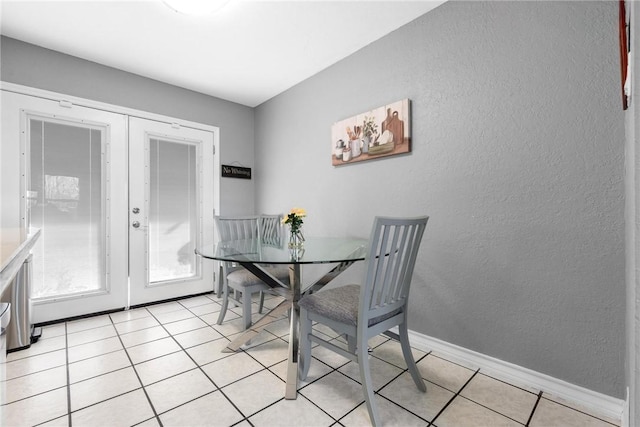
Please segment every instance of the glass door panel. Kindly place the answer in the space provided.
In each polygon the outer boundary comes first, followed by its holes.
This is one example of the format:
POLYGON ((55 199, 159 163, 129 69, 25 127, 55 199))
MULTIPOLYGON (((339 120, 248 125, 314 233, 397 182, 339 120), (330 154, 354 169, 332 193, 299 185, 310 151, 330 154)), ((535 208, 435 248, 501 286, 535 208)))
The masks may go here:
POLYGON ((57 122, 37 117, 28 117, 29 129, 30 177, 27 191, 31 226, 41 229, 41 235, 33 250, 33 277, 31 294, 33 298, 53 298, 106 290, 106 274, 104 261, 107 255, 106 250, 105 221, 103 197, 103 171, 105 139, 104 129, 57 122))
POLYGON ((196 256, 194 251, 196 247, 198 224, 196 145, 156 138, 151 138, 149 142, 150 147, 149 214, 149 280, 151 284, 160 282, 193 277, 197 274, 196 256))

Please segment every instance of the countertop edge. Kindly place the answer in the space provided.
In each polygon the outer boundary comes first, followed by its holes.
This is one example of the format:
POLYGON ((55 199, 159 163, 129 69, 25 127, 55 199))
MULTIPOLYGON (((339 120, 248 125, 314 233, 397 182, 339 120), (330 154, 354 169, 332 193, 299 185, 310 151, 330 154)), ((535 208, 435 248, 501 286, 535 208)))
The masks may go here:
POLYGON ((18 272, 41 233, 41 229, 31 229, 26 238, 8 259, 2 267, 0 271, 0 294, 2 294, 18 272))

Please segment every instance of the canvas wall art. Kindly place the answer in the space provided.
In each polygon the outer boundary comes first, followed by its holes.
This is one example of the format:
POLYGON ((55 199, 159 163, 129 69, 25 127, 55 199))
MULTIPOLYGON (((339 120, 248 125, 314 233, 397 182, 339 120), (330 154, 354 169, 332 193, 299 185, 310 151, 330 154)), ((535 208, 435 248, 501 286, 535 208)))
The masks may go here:
POLYGON ((411 152, 410 121, 410 106, 409 99, 404 99, 351 117, 337 122, 332 126, 331 146, 332 150, 332 165, 339 166, 411 152))

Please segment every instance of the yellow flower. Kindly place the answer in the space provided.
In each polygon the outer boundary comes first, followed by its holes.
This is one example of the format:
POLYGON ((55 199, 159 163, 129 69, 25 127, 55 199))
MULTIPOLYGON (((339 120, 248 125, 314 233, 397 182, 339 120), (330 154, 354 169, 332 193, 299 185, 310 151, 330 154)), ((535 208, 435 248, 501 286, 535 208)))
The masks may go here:
POLYGON ((299 232, 303 222, 302 218, 306 217, 307 214, 305 209, 301 208, 292 208, 288 214, 283 218, 282 223, 285 224, 289 224, 292 232, 299 232))
POLYGON ((306 215, 306 210, 302 208, 292 208, 290 212, 291 213, 299 217, 305 217, 306 215))

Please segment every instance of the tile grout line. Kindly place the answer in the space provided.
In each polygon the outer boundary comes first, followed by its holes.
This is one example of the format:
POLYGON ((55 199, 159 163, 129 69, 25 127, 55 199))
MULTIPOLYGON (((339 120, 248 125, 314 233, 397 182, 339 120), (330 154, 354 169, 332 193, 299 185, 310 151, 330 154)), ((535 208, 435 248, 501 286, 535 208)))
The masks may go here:
MULTIPOLYGON (((555 401, 556 400, 547 399, 570 410, 575 411, 589 417, 593 418, 611 425, 613 427, 620 427, 596 415, 591 414, 583 411, 578 408, 555 401)), ((528 393, 535 394, 535 393, 519 385, 513 384, 491 375, 483 373, 482 375, 504 384, 528 393)), ((496 410, 481 404, 467 397, 467 399, 483 407, 515 421, 518 422, 518 421, 496 410)), ((543 398, 544 391, 539 389, 538 396, 535 403, 533 410, 535 410, 540 402, 543 398)), ((533 412, 532 411, 526 425, 530 422, 533 416, 533 412)))
MULTIPOLYGON (((219 390, 222 394, 244 418, 233 425, 237 425, 245 421, 254 427, 254 424, 248 419, 251 417, 274 404, 279 402, 285 398, 280 399, 265 407, 251 414, 245 415, 224 392, 222 389, 236 383, 260 372, 268 371, 279 379, 280 378, 268 368, 276 364, 267 366, 252 356, 244 349, 240 349, 240 350, 264 368, 259 371, 255 372, 244 377, 235 380, 222 387, 219 387, 219 390)), ((282 338, 277 336, 269 331, 265 331, 274 336, 274 338, 263 343, 259 344, 260 345, 279 339, 283 341, 282 338)), ((209 326, 230 342, 232 341, 228 336, 223 334, 210 324, 209 326)), ((214 363, 232 356, 237 353, 234 353, 226 357, 209 362, 214 363)), ((233 334, 232 335, 240 334, 245 331, 241 331, 233 334)), ((235 320, 242 317, 240 316, 237 318, 227 320, 230 321, 235 320)), ((213 382, 204 371, 202 372, 213 382)), ((228 310, 233 312, 233 307, 228 310)))
MULTIPOLYGON (((222 387, 218 387, 219 390, 224 396, 244 418, 233 425, 236 425, 244 421, 248 422, 252 427, 253 425, 249 418, 279 402, 285 399, 284 397, 277 400, 253 413, 246 415, 238 408, 224 392, 222 388, 229 386, 247 378, 260 372, 267 371, 269 372, 282 381, 282 379, 275 374, 270 368, 283 361, 280 361, 268 366, 261 362, 246 351, 246 349, 240 349, 244 354, 248 356, 264 368, 263 369, 235 380, 222 387)), ((268 333, 274 337, 274 338, 257 345, 256 347, 273 341, 280 340, 286 343, 286 341, 281 337, 277 336, 269 331, 265 330, 268 333)), ((212 326, 208 325, 230 342, 232 341, 228 336, 223 334, 212 326)), ((214 363, 220 360, 234 356, 232 354, 224 358, 215 360, 209 363, 214 363)), ((204 371, 202 372, 215 384, 204 371)), ((240 331, 242 332, 231 334, 233 335, 240 334, 245 331, 240 331)), ((230 319, 227 321, 236 320, 234 319, 230 319)), ((271 323, 279 321, 279 319, 271 323)))
MULTIPOLYGON (((56 369, 64 365, 60 364, 62 365, 54 366, 48 368, 32 372, 29 372, 3 381, 7 383, 11 381, 31 376, 37 374, 42 373, 56 369)), ((12 402, 6 402, 1 404, 0 406, 5 406, 12 403, 23 400, 31 396, 37 396, 45 392, 39 392, 41 393, 36 393, 32 395, 18 399, 12 402)), ((61 388, 65 386, 55 387, 54 389, 61 388)), ((18 360, 24 360, 28 358, 28 357, 24 358, 18 360)), ((57 352, 64 349, 58 349, 57 352)), ((48 353, 53 353, 52 351, 48 353)), ((42 354, 47 354, 46 352, 42 354)), ((16 362, 14 361, 9 363, 16 362)), ((33 356, 28 356, 31 357, 33 356)))
MULTIPOLYGON (((474 400, 469 397, 463 396, 458 396, 469 401, 490 411, 503 417, 513 421, 519 424, 524 426, 525 425, 521 422, 515 419, 510 416, 500 412, 497 410, 474 400)), ((520 388, 516 386, 511 384, 505 383, 505 384, 518 388, 520 388)), ((529 393, 534 394, 534 393, 521 389, 521 390, 529 393)), ((485 375, 486 377, 485 373, 480 375, 485 375)), ((479 373, 480 369, 478 369, 479 373)), ((471 378, 475 377, 475 375, 471 378)))
MULTIPOLYGON (((385 384, 377 391, 374 390, 374 396, 377 396, 395 405, 429 424, 429 421, 420 416, 407 408, 387 398, 379 393, 379 392, 392 382, 399 378, 404 373, 408 372, 408 368, 400 372, 389 381, 385 384)), ((367 401, 363 399, 358 404, 343 415, 337 420, 338 423, 356 410, 360 406, 367 401)), ((361 380, 359 381, 353 378, 338 370, 339 368, 334 370, 349 379, 358 383, 361 388, 362 386, 361 380)), ((397 367, 397 366, 382 359, 378 359, 392 366, 397 367)), ((354 361, 350 361, 340 367, 346 366, 349 362, 358 363, 354 361)))
MULTIPOLYGON (((67 411, 66 415, 68 418, 68 426, 71 427, 72 423, 71 417, 71 413, 70 382, 69 376, 68 357, 68 351, 66 333, 66 321, 64 325, 65 327, 65 349, 65 359, 66 381, 66 385, 56 388, 31 395, 15 401, 10 403, 13 403, 24 400, 56 390, 63 388, 66 388, 67 394, 66 398, 67 402, 67 411)), ((62 417, 57 417, 52 419, 43 421, 36 425, 41 425, 55 420, 62 417)), ((59 367, 53 367, 37 372, 45 372, 59 367)), ((21 378, 32 374, 34 373, 30 373, 16 378, 21 378)), ((22 359, 25 359, 33 356, 28 356, 22 359)), ((9 404, 9 403, 2 405, 4 406, 9 404)), ((50 352, 45 352, 45 354, 50 352)))
MULTIPOLYGON (((334 368, 323 361, 317 358, 315 359, 334 369, 316 380, 308 384, 303 387, 304 388, 325 377, 332 373, 336 372, 353 381, 357 382, 361 387, 362 383, 354 379, 338 370, 352 362, 356 364, 359 362, 355 361, 349 360, 336 368, 334 368)), ((365 403, 365 399, 357 404, 343 415, 337 419, 331 415, 327 413, 331 418, 335 420, 335 424, 343 425, 340 421, 356 410, 363 403, 365 403)), ((380 390, 403 374, 407 370, 403 370, 391 380, 380 388, 380 390)), ((369 350, 369 357, 374 357, 372 353, 373 350, 389 341, 390 340, 386 340, 386 341, 377 345, 369 350)), ((390 365, 399 368, 395 365, 382 359, 375 357, 377 359, 390 365)), ((307 399, 321 410, 326 413, 325 411, 309 399, 307 399)), ((340 338, 340 336, 336 336, 330 341, 336 340, 340 338)), ((374 395, 377 395, 384 398, 384 396, 379 395, 378 392, 374 391, 374 395)), ((399 405, 403 409, 409 411, 407 409, 399 405)), ((322 333, 320 330, 316 332, 322 333)), ((425 420, 427 423, 429 422, 425 420)))
MULTIPOLYGON (((166 328, 156 317, 153 312, 149 311, 151 315, 169 335, 178 346, 185 354, 197 367, 193 369, 198 369, 213 385, 216 389, 211 392, 193 399, 178 406, 178 407, 194 401, 206 395, 219 391, 224 398, 234 407, 243 418, 238 422, 246 421, 252 425, 251 423, 245 415, 223 391, 222 388, 217 385, 202 368, 200 364, 196 362, 190 354, 186 350, 166 328)), ((181 306, 202 321, 199 316, 194 313, 187 307, 186 307, 177 301, 181 306)), ((227 339, 227 341, 231 342, 227 336, 221 333, 222 337, 218 339, 227 339)), ((219 333, 221 332, 218 331, 206 322, 207 326, 219 333)))
POLYGON ((72 427, 71 402, 71 392, 70 388, 71 386, 70 379, 69 356, 69 351, 67 327, 67 322, 64 323, 65 333, 65 362, 67 385, 67 409, 68 423, 68 427, 72 427))
MULTIPOLYGON (((589 417, 596 419, 605 423, 613 427, 619 427, 621 424, 614 424, 607 420, 602 418, 597 415, 593 415, 582 410, 552 399, 542 396, 541 400, 544 399, 553 403, 561 406, 567 409, 575 411, 589 417)), ((544 391, 541 392, 544 394, 544 391)))
MULTIPOLYGON (((203 371, 201 367, 192 357, 186 350, 175 338, 172 333, 167 330, 164 324, 160 322, 156 316, 152 311, 148 310, 150 315, 163 329, 176 344, 187 357, 195 364, 196 368, 191 369, 186 372, 192 371, 191 370, 199 369, 205 376, 213 385, 217 389, 189 401, 183 403, 170 410, 172 410, 178 407, 185 405, 198 399, 209 394, 215 393, 215 391, 219 391, 220 389, 210 377, 203 371)), ((177 303, 196 317, 201 320, 202 320, 190 310, 178 301, 176 301, 177 303)), ((161 427, 163 426, 158 415, 155 415, 161 427)), ((167 377, 171 378, 184 373, 184 372, 167 377)), ((167 379, 167 378, 163 378, 155 383, 158 383, 167 379)), ((157 359, 167 355, 163 355, 150 360, 157 359)), ((146 389, 143 383, 142 386, 146 393, 146 389)), ((141 363, 147 362, 149 360, 142 362, 141 363)), ((174 354, 178 352, 176 352, 169 354, 174 354)), ((227 338, 224 335, 223 338, 227 338)))
POLYGON ((525 426, 522 422, 515 419, 510 416, 507 415, 502 413, 497 410, 480 403, 468 397, 463 396, 459 396, 460 398, 465 399, 492 412, 515 422, 520 425, 525 426))
POLYGON ((163 427, 163 423, 159 417, 154 405, 149 396, 140 377, 130 356, 127 348, 124 344, 121 337, 119 332, 115 327, 115 323, 109 315, 109 319, 112 325, 116 331, 116 336, 117 336, 128 359, 131 364, 131 368, 132 368, 140 384, 141 388, 147 399, 153 412, 154 416, 160 427, 163 427))
MULTIPOLYGON (((390 399, 379 393, 381 391, 402 375, 410 371, 408 367, 407 367, 398 374, 392 379, 382 386, 378 391, 374 391, 374 394, 399 407, 411 414, 424 421, 429 425, 431 424, 428 419, 426 419, 409 409, 390 399)), ((432 351, 429 351, 415 362, 417 369, 417 364, 431 354, 432 354, 432 351)), ((397 366, 389 362, 378 357, 377 359, 387 363, 393 366, 397 366)), ((423 381, 430 382, 422 377, 418 368, 418 373, 419 373, 423 381)), ((381 343, 381 345, 385 343, 381 343)))
MULTIPOLYGON (((340 422, 335 417, 328 413, 325 409, 321 408, 318 404, 309 398, 307 398, 304 394, 300 393, 300 390, 304 390, 307 387, 317 382, 331 374, 337 371, 340 368, 335 368, 329 365, 323 361, 316 358, 317 361, 331 368, 331 370, 325 374, 306 384, 298 389, 297 390, 297 394, 301 395, 305 399, 317 408, 328 416, 334 421, 334 425, 340 422)), ((341 368, 344 364, 340 366, 341 368)))
POLYGON ((529 427, 535 412, 541 399, 543 391, 539 391, 536 401, 534 405, 527 421, 525 425, 527 427, 529 427))
POLYGON ((429 425, 432 425, 436 420, 449 406, 460 394, 464 389, 476 376, 479 373, 480 369, 477 369, 474 373, 465 383, 454 395, 436 415, 429 423, 429 425))
MULTIPOLYGON (((257 363, 263 367, 260 371, 250 374, 242 378, 240 378, 224 386, 225 387, 238 382, 260 372, 267 371, 272 374, 281 381, 286 382, 270 369, 283 361, 279 361, 273 364, 269 365, 264 364, 260 360, 256 359, 253 355, 246 351, 248 349, 241 349, 242 352, 248 356, 257 363)), ((244 417, 244 419, 233 425, 236 425, 242 421, 246 421, 253 426, 253 423, 248 419, 251 417, 284 400, 284 396, 268 405, 244 417)), ((287 342, 282 336, 278 336, 271 332, 265 329, 265 331, 274 337, 274 338, 259 344, 255 346, 255 347, 278 340, 287 343, 287 342)), ((332 416, 318 406, 314 402, 302 395, 306 400, 313 404, 319 409, 333 420, 334 420, 334 425, 337 420, 332 416)), ((219 387, 219 389, 223 394, 242 415, 244 415, 223 392, 222 389, 224 387, 219 387)), ((276 323, 282 319, 277 319, 271 323, 276 323)), ((227 335, 223 335, 223 337, 231 341, 227 335)), ((334 371, 331 371, 321 377, 322 378, 334 371)), ((209 363, 214 363, 223 359, 219 359, 209 363)), ((219 333, 221 333, 211 326, 210 326, 219 333)), ((320 362, 326 365, 327 364, 321 361, 320 362)), ((320 379, 318 377, 314 382, 320 379)), ((303 388, 310 384, 310 383, 303 387, 303 388)), ((335 369, 328 365, 330 368, 335 369)), ((206 375, 206 373, 202 372, 206 375)))
MULTIPOLYGON (((138 320, 142 319, 146 317, 151 317, 159 324, 148 327, 124 333, 121 335, 126 335, 138 332, 157 327, 162 327, 165 332, 176 341, 179 346, 182 350, 186 352, 186 349, 174 338, 174 334, 169 331, 164 325, 163 323, 158 320, 155 314, 148 309, 149 316, 133 319, 132 320, 138 320)), ((213 328, 207 322, 201 319, 199 315, 190 310, 190 308, 185 306, 181 304, 179 300, 171 302, 176 302, 205 324, 205 326, 181 332, 175 335, 189 332, 200 329, 209 328, 213 328)), ((146 344, 152 342, 168 338, 166 337, 159 338, 137 344, 130 346, 131 348, 146 344)), ((203 343, 197 344, 199 345, 203 344, 207 342, 215 341, 221 338, 226 338, 226 336, 220 333, 221 337, 213 340, 207 341, 203 343)), ((166 323, 176 323, 185 320, 189 320, 187 318, 166 323)), ((162 357, 167 355, 162 355, 145 361, 153 360, 162 357)), ((147 306, 139 307, 136 309, 146 308, 147 306)), ((119 322, 117 323, 125 323, 131 320, 119 322)), ((216 303, 215 301, 211 300, 211 303, 216 303)), ((150 305, 147 307, 151 307, 154 305, 150 305)), ((213 329, 219 333, 214 327, 213 329)), ((120 334, 117 330, 116 331, 120 334)))

